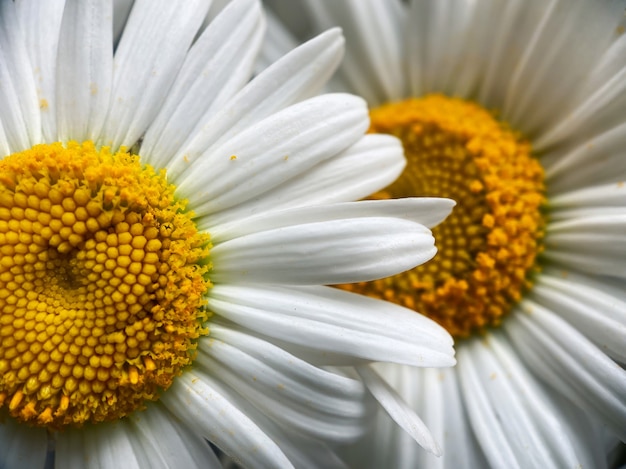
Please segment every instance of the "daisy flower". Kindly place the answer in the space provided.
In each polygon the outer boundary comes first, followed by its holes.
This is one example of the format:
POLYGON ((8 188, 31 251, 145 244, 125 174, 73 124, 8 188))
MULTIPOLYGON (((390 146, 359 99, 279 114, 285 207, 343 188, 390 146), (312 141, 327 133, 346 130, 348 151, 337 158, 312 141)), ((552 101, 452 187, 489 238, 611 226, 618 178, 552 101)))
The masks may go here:
POLYGON ((426 366, 451 366, 454 362, 451 338, 442 327, 403 308, 321 285, 370 280, 409 269, 435 255, 434 240, 428 228, 447 216, 453 203, 446 199, 352 202, 392 182, 405 166, 400 143, 392 136, 364 134, 370 123, 364 100, 344 93, 315 96, 341 59, 344 41, 338 29, 323 34, 284 57, 250 82, 250 75, 263 38, 264 18, 258 0, 234 0, 203 30, 201 26, 211 2, 199 0, 145 0, 118 6, 122 19, 115 19, 112 0, 1 1, 0 15, 0 468, 56 468, 214 467, 220 465, 207 440, 246 467, 316 467, 340 464, 328 443, 350 441, 361 435, 371 410, 364 384, 320 365, 354 365, 377 359, 426 366))
MULTIPOLYGON (((404 3, 397 1, 312 1, 268 3, 287 24, 294 18, 311 31, 339 25, 346 36, 346 56, 333 86, 363 95, 371 108, 372 131, 393 134, 402 140, 409 164, 398 180, 372 197, 379 199, 420 195, 450 197, 459 203, 450 218, 434 230, 440 251, 433 262, 397 276, 345 288, 404 305, 440 322, 456 339, 458 364, 453 370, 422 370, 385 364, 376 368, 414 410, 418 411, 442 446, 444 457, 439 460, 425 453, 384 418, 360 449, 373 451, 366 463, 396 467, 547 467, 601 467, 606 463, 592 426, 603 426, 624 441, 626 437, 626 373, 620 364, 626 362, 626 91, 626 37, 624 33, 624 1, 573 1, 417 0, 404 3)), ((276 55, 290 44, 284 30, 272 32, 265 57, 276 55)))

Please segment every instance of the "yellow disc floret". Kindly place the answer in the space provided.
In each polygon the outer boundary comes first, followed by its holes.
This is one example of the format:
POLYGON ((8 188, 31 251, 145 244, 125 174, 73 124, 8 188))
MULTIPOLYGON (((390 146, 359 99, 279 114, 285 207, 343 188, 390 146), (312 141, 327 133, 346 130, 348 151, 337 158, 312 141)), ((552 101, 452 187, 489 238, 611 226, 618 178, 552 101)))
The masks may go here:
POLYGON ((154 400, 194 357, 195 340, 207 331, 201 326, 207 315, 202 309, 209 282, 207 278, 208 236, 199 233, 184 203, 174 198, 174 187, 166 183, 165 174, 140 165, 138 157, 124 152, 112 154, 106 147, 98 151, 92 142, 79 143, 38 145, 0 160, 0 405, 18 420, 53 428, 118 419, 138 408, 147 400, 154 400))
POLYGON ((374 197, 436 196, 452 198, 458 203, 451 216, 432 231, 439 245, 439 252, 433 260, 408 272, 390 278, 368 283, 345 286, 345 288, 389 300, 416 310, 436 320, 457 338, 466 337, 489 326, 496 326, 530 284, 529 276, 534 268, 536 256, 541 250, 544 222, 540 209, 545 201, 542 166, 531 155, 530 145, 477 104, 438 95, 385 105, 371 112, 371 131, 393 134, 402 140, 408 162, 405 171, 396 182, 374 197))

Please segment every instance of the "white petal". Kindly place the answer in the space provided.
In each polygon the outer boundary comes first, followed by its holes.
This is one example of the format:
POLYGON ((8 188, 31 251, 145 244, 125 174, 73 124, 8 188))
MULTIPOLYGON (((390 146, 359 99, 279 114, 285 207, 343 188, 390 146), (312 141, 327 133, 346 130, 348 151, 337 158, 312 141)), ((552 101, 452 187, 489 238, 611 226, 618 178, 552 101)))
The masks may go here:
POLYGON ((573 191, 590 186, 615 182, 620 182, 626 174, 626 161, 623 157, 623 149, 626 144, 626 122, 592 138, 588 138, 564 152, 558 146, 554 153, 541 158, 546 170, 546 179, 550 193, 555 196, 565 192, 573 191))
POLYGON ((193 431, 212 442, 243 466, 275 468, 279 467, 293 467, 275 443, 253 422, 246 415, 215 389, 211 378, 198 370, 189 370, 179 377, 162 397, 161 402, 193 431))
POLYGON ((211 291, 208 305, 211 310, 223 317, 268 336, 287 342, 318 350, 328 356, 326 364, 333 364, 330 352, 367 360, 406 363, 418 366, 449 366, 454 364, 452 340, 445 330, 432 321, 413 311, 382 301, 328 287, 312 287, 288 288, 272 286, 257 287, 226 285, 215 285, 211 291))
POLYGON ((14 2, 10 1, 1 1, 0 6, 0 116, 6 140, 12 152, 24 150, 41 141, 41 117, 33 70, 15 9, 14 2))
POLYGON ((433 438, 429 430, 419 417, 395 391, 371 368, 367 366, 360 366, 356 368, 359 375, 363 380, 368 389, 393 420, 404 430, 421 446, 427 451, 437 456, 441 456, 441 450, 433 438))
POLYGON ((592 218, 597 216, 606 217, 610 217, 622 215, 626 213, 626 188, 623 183, 614 183, 597 186, 594 186, 568 192, 558 195, 549 197, 550 222, 579 219, 592 218))
POLYGON ((306 2, 320 29, 325 29, 334 26, 340 26, 351 40, 346 44, 347 53, 341 71, 353 90, 375 105, 390 100, 400 99, 406 93, 403 69, 402 40, 398 32, 398 22, 395 9, 390 6, 391 2, 353 0, 340 2, 306 2))
POLYGON ((59 35, 64 8, 65 0, 51 0, 46 2, 25 1, 16 2, 16 8, 24 33, 25 41, 33 70, 41 112, 43 138, 48 142, 54 142, 59 140, 57 132, 56 119, 56 66, 59 35))
POLYGON ((211 278, 214 283, 269 283, 311 285, 349 283, 377 279, 410 269, 431 259, 436 252, 433 238, 429 230, 415 223, 400 219, 371 217, 367 218, 335 220, 284 227, 248 235, 224 242, 212 249, 211 257, 214 267, 211 278))
POLYGON ((182 64, 193 39, 209 6, 208 2, 200 0, 137 0, 132 9, 114 58, 113 92, 111 106, 101 138, 103 144, 117 148, 122 145, 131 147, 145 131, 158 112, 182 64))
MULTIPOLYGON (((467 346, 468 352, 479 368, 478 377, 511 448, 522 467, 541 465, 548 467, 574 467, 581 464, 576 454, 577 444, 568 438, 562 416, 558 410, 553 407, 545 391, 528 372, 516 356, 502 333, 497 332, 488 336, 485 341, 473 340, 467 346)), ((487 445, 483 445, 483 449, 487 455, 493 450, 487 445)), ((469 409, 473 404, 470 398, 466 402, 469 409)), ((478 440, 485 441, 479 433, 478 440)), ((466 365, 460 360, 460 367, 466 365)))
POLYGON ((333 442, 344 442, 354 440, 361 436, 364 430, 366 414, 363 403, 364 389, 359 382, 317 368, 270 343, 212 322, 210 337, 200 341, 199 352, 196 363, 207 371, 209 375, 218 377, 265 414, 274 420, 303 434, 333 442))
POLYGON ((482 447, 486 457, 492 467, 503 467, 520 468, 519 462, 509 440, 499 420, 501 409, 496 412, 482 383, 481 374, 482 370, 473 353, 465 347, 461 347, 458 352, 459 366, 459 373, 464 402, 469 403, 466 407, 471 424, 475 434, 482 447))
POLYGON ((24 424, 17 423, 14 419, 4 416, 0 422, 0 467, 4 469, 19 468, 24 468, 43 469, 45 464, 48 442, 46 430, 42 428, 31 427, 24 424))
POLYGON ((74 140, 81 142, 85 140, 96 140, 100 134, 108 108, 111 94, 113 51, 112 32, 112 1, 88 0, 67 0, 62 21, 56 70, 56 95, 58 139, 63 141, 74 140))
POLYGON ((548 5, 537 3, 544 14, 536 24, 534 34, 530 41, 524 45, 524 53, 519 61, 512 77, 507 98, 502 108, 503 117, 510 123, 530 136, 546 133, 551 124, 558 123, 571 109, 579 97, 577 93, 581 88, 580 83, 584 81, 602 53, 610 44, 619 21, 619 16, 623 13, 621 5, 606 3, 603 8, 598 8, 591 2, 580 0, 576 1, 555 1, 548 5), (566 74, 554 73, 558 70, 567 70, 566 74))
POLYGON ((146 161, 156 167, 165 167, 189 136, 221 108, 249 80, 255 59, 263 37, 264 26, 260 3, 254 0, 239 0, 230 3, 223 11, 208 27, 192 47, 166 100, 155 120, 150 126, 142 143, 141 152, 146 161))
MULTIPOLYGON (((207 227, 211 235, 212 243, 217 244, 232 239, 262 231, 287 227, 297 224, 313 223, 332 220, 355 219, 373 217, 384 217, 395 218, 412 221, 428 227, 433 227, 440 223, 450 212, 455 203, 451 199, 425 198, 392 199, 388 200, 369 200, 317 206, 304 206, 299 208, 261 213, 255 216, 244 218, 219 226, 207 227)), ((211 222, 213 217, 208 217, 200 223, 201 227, 211 222)))
MULTIPOLYGON (((579 83, 578 101, 573 109, 565 115, 563 119, 558 120, 552 128, 538 140, 532 143, 538 148, 549 147, 556 147, 565 143, 570 147, 572 143, 581 144, 586 144, 590 135, 596 135, 614 127, 624 122, 623 109, 626 102, 626 90, 624 86, 626 74, 626 39, 618 32, 618 37, 602 55, 597 63, 589 69, 585 80, 579 83)), ((608 23, 606 27, 610 28, 612 23, 619 32, 616 22, 620 20, 618 16, 608 23)))
POLYGON ((558 391, 591 414, 600 419, 623 440, 626 438, 626 372, 603 353, 584 336, 562 319, 541 306, 529 300, 524 300, 520 305, 523 311, 517 311, 503 324, 518 352, 528 364, 530 369, 558 391))
POLYGON ((596 210, 587 215, 553 222, 548 225, 545 241, 546 248, 544 254, 547 259, 555 261, 564 266, 584 272, 626 277, 626 239, 624 235, 626 231, 626 208, 618 208, 614 210, 596 210))
POLYGON ((568 192, 550 197, 549 202, 551 211, 555 211, 550 215, 558 214, 562 211, 569 209, 582 208, 592 208, 596 210, 603 207, 626 207, 626 184, 622 183, 614 183, 610 184, 589 187, 568 192))
POLYGON ((222 469, 221 463, 206 441, 186 428, 176 417, 171 414, 160 404, 150 404, 146 410, 132 413, 129 417, 136 438, 143 448, 146 461, 141 467, 162 468, 171 468, 175 467, 192 468, 201 467, 222 469))
POLYGON ((191 164, 189 170, 176 180, 180 195, 187 199, 198 217, 241 204, 310 169, 320 162, 332 157, 356 142, 364 133, 368 125, 367 109, 364 102, 359 98, 349 95, 325 95, 299 103, 273 115, 253 126, 191 164), (214 175, 208 185, 207 174, 214 175))
POLYGON ((588 279, 583 276, 576 278, 575 274, 571 274, 564 278, 558 276, 541 273, 531 291, 531 298, 555 313, 582 332, 610 356, 619 361, 626 363, 626 303, 589 285, 588 279))
POLYGON ((374 468, 389 467, 408 469, 423 467, 434 469, 455 469, 461 467, 471 469, 481 469, 488 466, 471 432, 458 386, 458 380, 455 374, 456 368, 440 369, 418 368, 392 364, 375 363, 372 366, 383 378, 422 419, 442 449, 442 457, 437 457, 425 451, 383 411, 379 411, 371 431, 363 441, 352 450, 348 461, 352 467, 374 468))
POLYGON ((216 285, 211 291, 209 307, 216 313, 250 329, 277 339, 324 352, 331 352, 367 360, 406 363, 418 366, 449 366, 454 364, 451 338, 442 328, 432 321, 415 312, 390 303, 328 287, 310 287, 290 288, 265 286, 258 288, 248 286, 216 285))
POLYGON ((68 429, 56 434, 55 461, 55 467, 70 469, 82 469, 87 465, 101 469, 141 469, 134 449, 127 433, 129 422, 119 421, 113 424, 107 423, 86 426, 80 429, 68 429))
MULTIPOLYGON (((490 19, 496 10, 492 2, 485 1, 477 2, 457 2, 448 0, 436 1, 411 1, 405 35, 407 40, 406 52, 411 95, 418 96, 435 91, 444 92, 448 94, 464 96, 471 89, 475 89, 480 81, 479 75, 489 70, 485 60, 491 56, 482 49, 493 44, 484 42, 487 29, 494 43, 502 42, 501 37, 494 38, 495 32, 490 19), (472 28, 472 21, 480 22, 483 28, 472 28)), ((506 24, 506 16, 499 11, 499 23, 506 24)))
MULTIPOLYGON (((339 30, 331 30, 315 38, 295 49, 263 72, 251 82, 216 114, 207 122, 198 123, 198 131, 191 136, 190 140, 181 147, 175 159, 168 167, 168 174, 177 181, 182 173, 188 170, 197 171, 193 164, 198 158, 208 152, 212 153, 227 141, 236 138, 238 134, 245 133, 247 129, 284 108, 316 94, 336 68, 343 54, 343 38, 339 30)), ((259 140, 267 140, 267 135, 257 136, 259 140)), ((345 148, 355 142, 351 140, 345 144, 345 148)))
MULTIPOLYGON (((245 398, 223 381, 214 380, 210 383, 216 391, 223 395, 227 395, 229 400, 260 428, 272 441, 276 443, 294 467, 308 469, 328 468, 333 469, 345 469, 345 467, 331 448, 320 440, 311 438, 294 431, 291 427, 278 424, 264 414, 245 398)), ((277 463, 276 467, 282 467, 277 463)))
POLYGON ((397 138, 388 135, 368 134, 349 148, 338 155, 322 162, 305 172, 289 180, 275 188, 245 203, 197 220, 199 226, 206 228, 232 221, 246 219, 252 215, 259 213, 302 206, 318 205, 359 200, 391 184, 400 174, 405 166, 405 160, 401 143, 397 138))

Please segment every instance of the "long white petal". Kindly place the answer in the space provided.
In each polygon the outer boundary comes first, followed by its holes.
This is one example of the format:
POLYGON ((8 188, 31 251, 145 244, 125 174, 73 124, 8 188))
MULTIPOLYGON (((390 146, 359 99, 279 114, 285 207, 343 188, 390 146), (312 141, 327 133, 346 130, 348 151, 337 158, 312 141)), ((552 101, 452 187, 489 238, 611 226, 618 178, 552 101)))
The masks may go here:
MULTIPOLYGON (((451 199, 435 198, 414 198, 383 200, 371 200, 341 203, 331 205, 305 206, 298 208, 266 212, 262 212, 257 215, 237 220, 223 225, 207 227, 211 235, 212 243, 217 244, 232 239, 268 230, 287 227, 297 224, 314 223, 333 220, 353 219, 377 217, 383 217, 396 218, 415 222, 430 228, 440 223, 450 212, 455 204, 451 199)), ((213 219, 208 216, 200 225, 209 224, 213 219)))
POLYGON ((24 150, 40 142, 42 133, 41 124, 40 103, 37 93, 33 70, 25 43, 25 39, 18 20, 14 2, 10 1, 1 1, 0 7, 0 121, 4 129, 5 137, 12 152, 24 150))
POLYGON ((247 219, 253 215, 278 210, 296 207, 352 201, 361 199, 389 185, 400 175, 406 164, 401 143, 397 138, 388 135, 368 134, 342 153, 322 162, 305 172, 296 176, 275 188, 245 203, 197 220, 199 226, 210 230, 213 236, 212 227, 232 221, 247 219))
POLYGON ((367 366, 360 366, 356 368, 359 375, 363 380, 368 389, 393 420, 403 429, 421 446, 427 451, 437 456, 441 456, 441 450, 434 439, 426 426, 419 417, 395 391, 392 387, 387 384, 373 369, 367 366))
POLYGON ((67 429, 66 431, 57 433, 55 453, 55 466, 70 469, 82 469, 87 465, 101 469, 118 469, 122 467, 130 469, 141 469, 135 450, 127 433, 129 422, 120 421, 113 424, 109 423, 87 426, 80 429, 67 429))
POLYGON ((260 74, 227 103, 214 115, 209 114, 210 120, 198 123, 197 131, 192 134, 188 142, 183 145, 167 169, 169 174, 176 180, 202 155, 215 149, 257 123, 277 112, 316 94, 332 74, 342 57, 344 40, 339 29, 334 29, 316 37, 292 51, 260 74))
POLYGON ((178 378, 160 400, 173 414, 178 416, 193 431, 212 442, 243 466, 274 468, 279 467, 289 468, 293 467, 279 448, 255 423, 218 391, 212 383, 213 379, 198 370, 189 370, 178 378))
POLYGON ((65 0, 52 0, 44 2, 24 1, 16 2, 16 8, 24 33, 25 40, 34 74, 41 113, 43 138, 48 142, 58 141, 56 121, 56 74, 58 42, 64 8, 65 0))
POLYGON ((591 138, 585 139, 577 144, 569 147, 557 146, 555 150, 542 157, 542 163, 546 170, 546 182, 551 196, 558 196, 564 193, 595 185, 603 185, 609 183, 622 181, 626 173, 626 162, 623 156, 623 149, 626 144, 626 123, 622 123, 591 138))
POLYGON ((326 364, 333 364, 331 352, 366 360, 405 363, 417 366, 449 366, 454 364, 452 340, 445 330, 432 321, 415 312, 390 303, 328 287, 294 287, 215 285, 211 291, 208 306, 217 314, 260 333, 283 341, 318 350, 329 355, 326 364))
POLYGON ((56 69, 56 95, 58 139, 62 141, 73 140, 81 142, 85 140, 96 140, 100 134, 108 109, 111 92, 113 68, 112 10, 112 0, 103 1, 97 0, 66 0, 59 41, 56 69))
MULTIPOLYGON (((534 466, 538 464, 556 468, 577 466, 580 462, 576 454, 576 445, 568 439, 563 423, 563 417, 551 404, 545 391, 523 366, 501 332, 497 332, 487 336, 486 341, 472 340, 461 354, 459 368, 465 365, 466 355, 470 354, 477 367, 477 376, 483 391, 487 397, 516 458, 522 467, 534 466)), ((472 402, 468 395, 466 404, 474 422, 476 415, 471 411, 472 402)), ((491 454, 493 449, 488 444, 482 446, 486 454, 491 454)), ((486 440, 477 434, 479 442, 486 440)))
POLYGON ((527 362, 530 369, 558 391, 591 414, 600 419, 623 440, 626 439, 626 372, 572 326, 545 308, 529 300, 524 300, 520 305, 522 309, 517 311, 503 324, 518 353, 527 362))
POLYGON ((224 242, 213 248, 211 254, 214 270, 210 276, 215 283, 272 283, 292 285, 314 285, 347 283, 367 281, 399 273, 421 264, 432 258, 437 251, 430 231, 421 225, 401 219, 374 217, 309 223, 269 230, 244 236, 224 242))
POLYGON ((395 9, 391 6, 392 2, 353 0, 338 2, 317 2, 313 0, 305 3, 319 28, 324 29, 339 25, 351 39, 346 45, 347 53, 340 72, 353 90, 375 105, 388 100, 399 100, 406 92, 406 83, 403 72, 402 43, 401 35, 397 34, 399 24, 395 9))
POLYGON ((292 428, 273 421, 269 416, 263 413, 235 389, 231 387, 223 381, 215 379, 210 382, 215 390, 223 395, 227 395, 230 402, 238 408, 260 428, 280 449, 294 467, 308 469, 328 468, 333 469, 345 469, 345 466, 330 446, 319 439, 315 439, 299 433, 292 428))
POLYGON ((250 78, 255 58, 263 38, 264 26, 260 3, 255 0, 239 0, 230 3, 216 19, 212 21, 190 50, 178 76, 159 113, 147 131, 141 147, 142 158, 156 167, 166 167, 181 146, 196 129, 201 128, 202 124, 222 108, 227 101, 247 83, 250 78))
POLYGON ((219 469, 223 468, 218 458, 205 440, 185 427, 185 423, 167 411, 163 404, 149 404, 147 409, 139 412, 135 412, 128 417, 135 437, 144 449, 144 457, 147 461, 140 467, 161 468, 171 468, 175 467, 194 468, 202 467, 219 469))
POLYGON ((102 143, 117 148, 123 145, 130 148, 145 131, 156 115, 162 105, 168 90, 172 84, 183 62, 194 37, 209 6, 209 2, 198 0, 137 0, 134 4, 115 54, 114 61, 113 91, 111 105, 101 137, 102 143))
POLYGON ((271 116, 244 131, 190 165, 188 171, 176 179, 179 193, 188 200, 197 216, 202 216, 243 203, 310 169, 322 161, 330 158, 355 143, 364 133, 368 125, 367 109, 364 100, 350 95, 324 95, 301 102, 271 116))
POLYGON ((537 279, 530 296, 533 300, 549 309, 583 333, 610 356, 618 361, 626 363, 626 302, 592 287, 584 276, 577 279, 572 273, 566 278, 542 273, 537 279))
POLYGON ((283 350, 274 344, 238 331, 212 323, 210 337, 200 341, 199 353, 196 363, 208 371, 211 376, 217 376, 272 419, 303 434, 333 442, 343 442, 355 440, 363 434, 367 415, 363 403, 364 388, 358 382, 315 367, 283 350))

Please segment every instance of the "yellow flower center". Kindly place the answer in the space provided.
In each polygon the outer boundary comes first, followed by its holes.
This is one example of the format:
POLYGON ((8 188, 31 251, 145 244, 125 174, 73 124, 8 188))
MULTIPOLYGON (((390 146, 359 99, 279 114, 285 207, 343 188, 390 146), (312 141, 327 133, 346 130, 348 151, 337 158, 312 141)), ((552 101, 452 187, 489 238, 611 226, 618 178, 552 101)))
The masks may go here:
POLYGON ((165 173, 141 166, 138 157, 124 152, 113 154, 106 148, 97 150, 92 142, 40 145, 0 160, 0 405, 18 420, 52 428, 118 419, 143 406, 145 400, 154 400, 194 357, 195 339, 208 332, 201 326, 207 315, 203 310, 204 296, 211 283, 206 279, 209 236, 198 233, 184 202, 174 199, 174 187, 166 182, 165 173))
POLYGON ((458 203, 450 217, 433 230, 440 251, 433 260, 412 270, 387 279, 343 287, 351 290, 386 299, 416 310, 434 319, 457 338, 466 337, 489 326, 497 326, 530 283, 529 275, 535 268, 535 259, 541 249, 544 221, 540 209, 545 200, 542 166, 531 155, 531 146, 477 104, 438 95, 430 95, 420 99, 413 99, 385 105, 371 112, 371 131, 393 134, 402 140, 408 164, 400 178, 375 198, 418 196, 435 196, 452 198, 458 203))

